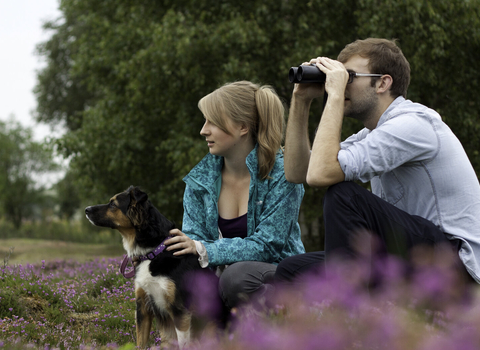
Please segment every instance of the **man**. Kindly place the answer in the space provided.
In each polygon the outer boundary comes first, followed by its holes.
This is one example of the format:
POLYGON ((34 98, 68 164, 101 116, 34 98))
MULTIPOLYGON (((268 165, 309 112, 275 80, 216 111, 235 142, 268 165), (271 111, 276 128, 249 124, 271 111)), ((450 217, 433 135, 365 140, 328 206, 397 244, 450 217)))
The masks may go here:
POLYGON ((300 274, 322 265, 325 258, 327 271, 331 257, 356 258, 355 236, 360 232, 370 232, 380 243, 381 250, 397 253, 408 252, 417 245, 435 246, 451 244, 472 279, 480 283, 480 186, 476 175, 460 142, 436 112, 424 106, 405 99, 410 79, 410 65, 394 41, 371 38, 356 41, 346 46, 335 60, 324 57, 314 58, 304 65, 313 64, 327 76, 325 84, 296 84, 293 92, 285 144, 285 172, 287 180, 296 183, 306 182, 313 187, 328 187, 324 204, 325 236, 325 251, 303 254, 286 259, 278 266, 276 277, 280 280, 291 280, 300 274), (308 116, 312 100, 323 96, 324 92, 328 95, 311 150, 308 135, 308 116), (355 118, 362 122, 365 128, 341 142, 343 116, 355 118), (371 182, 372 193, 352 181, 371 182))

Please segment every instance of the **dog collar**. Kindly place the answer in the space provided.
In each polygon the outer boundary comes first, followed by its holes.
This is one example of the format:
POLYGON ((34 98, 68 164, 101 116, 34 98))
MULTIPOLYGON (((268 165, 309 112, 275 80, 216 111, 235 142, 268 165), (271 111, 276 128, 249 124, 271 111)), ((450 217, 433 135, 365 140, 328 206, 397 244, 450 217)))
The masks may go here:
MULTIPOLYGON (((138 257, 141 263, 142 262, 146 260, 153 260, 156 256, 160 254, 164 251, 166 247, 164 243, 167 239, 171 238, 174 236, 169 236, 159 244, 154 250, 150 252, 145 255, 142 255, 138 256, 138 257)), ((135 266, 131 267, 128 271, 127 269, 127 265, 132 262, 131 258, 127 255, 125 255, 121 263, 120 267, 120 271, 123 276, 128 279, 134 277, 135 275, 135 266)))

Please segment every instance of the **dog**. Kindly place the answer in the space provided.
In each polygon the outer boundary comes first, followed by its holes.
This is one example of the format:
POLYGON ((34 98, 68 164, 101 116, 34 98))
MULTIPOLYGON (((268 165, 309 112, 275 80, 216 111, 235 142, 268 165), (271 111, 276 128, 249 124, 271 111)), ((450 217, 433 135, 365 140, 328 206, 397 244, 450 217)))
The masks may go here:
POLYGON ((191 334, 192 314, 186 305, 191 289, 186 286, 188 277, 197 270, 201 269, 197 257, 192 254, 174 256, 172 251, 166 251, 163 243, 169 236, 169 232, 176 225, 163 216, 148 200, 148 195, 136 187, 130 186, 127 190, 112 197, 108 204, 90 206, 85 209, 86 216, 93 225, 115 229, 119 231, 123 239, 123 245, 127 253, 120 269, 126 278, 135 276, 136 315, 136 324, 137 346, 141 348, 146 348, 153 319, 155 318, 159 329, 162 334, 162 342, 166 339, 177 339, 179 347, 183 348, 190 342, 191 334), (126 266, 133 258, 137 260, 134 269, 128 272, 126 266))

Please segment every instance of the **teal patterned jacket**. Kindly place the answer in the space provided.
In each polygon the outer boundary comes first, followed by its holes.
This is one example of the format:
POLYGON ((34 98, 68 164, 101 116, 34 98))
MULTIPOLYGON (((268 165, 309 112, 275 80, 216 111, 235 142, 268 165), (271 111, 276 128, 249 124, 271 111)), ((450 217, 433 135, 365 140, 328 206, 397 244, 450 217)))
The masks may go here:
POLYGON ((304 192, 303 185, 291 183, 285 180, 283 154, 279 151, 273 168, 269 175, 270 179, 260 180, 258 175, 257 147, 247 156, 246 163, 251 174, 247 218, 247 238, 229 238, 219 239, 218 222, 218 201, 221 182, 221 171, 223 164, 223 157, 207 154, 191 171, 184 179, 186 186, 184 194, 184 213, 182 231, 192 239, 204 243, 208 256, 209 266, 225 265, 243 261, 259 261, 276 264, 286 257, 305 252, 301 237, 298 215, 304 192))

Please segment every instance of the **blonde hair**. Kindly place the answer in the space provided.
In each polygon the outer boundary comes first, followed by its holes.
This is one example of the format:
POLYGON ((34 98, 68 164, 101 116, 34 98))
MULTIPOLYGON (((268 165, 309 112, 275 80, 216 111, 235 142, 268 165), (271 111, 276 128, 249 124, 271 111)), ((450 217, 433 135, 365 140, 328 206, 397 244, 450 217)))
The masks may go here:
POLYGON ((226 84, 199 100, 198 106, 207 120, 228 134, 230 134, 227 128, 228 123, 226 117, 235 122, 247 126, 254 140, 258 145, 258 152, 259 178, 263 180, 267 178, 275 163, 276 154, 280 148, 283 140, 285 119, 285 109, 282 102, 272 87, 266 85, 262 86, 248 81, 240 81, 226 84))

